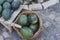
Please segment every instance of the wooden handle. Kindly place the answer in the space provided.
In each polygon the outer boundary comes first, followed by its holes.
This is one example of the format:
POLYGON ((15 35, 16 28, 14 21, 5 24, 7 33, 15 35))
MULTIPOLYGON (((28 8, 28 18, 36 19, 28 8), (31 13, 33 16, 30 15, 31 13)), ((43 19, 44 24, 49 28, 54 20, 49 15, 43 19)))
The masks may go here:
POLYGON ((15 24, 15 27, 20 28, 21 28, 21 26, 17 24, 15 24))
POLYGON ((8 22, 9 21, 6 21, 2 18, 0 18, 0 23, 3 23, 6 28, 8 29, 6 25, 11 26, 9 27, 14 27, 21 28, 21 26, 17 24, 8 22))
POLYGON ((33 0, 27 0, 29 2, 33 0))
POLYGON ((17 28, 21 28, 21 26, 17 24, 13 23, 10 25, 17 28))
POLYGON ((8 22, 8 21, 3 22, 7 25, 11 25, 9 26, 14 27, 21 28, 21 26, 17 24, 8 22))

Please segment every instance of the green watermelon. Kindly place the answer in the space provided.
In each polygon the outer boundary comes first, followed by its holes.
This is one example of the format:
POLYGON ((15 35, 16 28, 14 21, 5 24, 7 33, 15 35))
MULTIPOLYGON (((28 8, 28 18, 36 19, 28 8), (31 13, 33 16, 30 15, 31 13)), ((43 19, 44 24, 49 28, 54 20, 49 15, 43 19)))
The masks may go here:
POLYGON ((33 34, 32 30, 27 27, 23 27, 20 31, 20 32, 23 37, 28 39, 32 37, 33 35, 33 34))
POLYGON ((7 2, 11 3, 15 0, 6 0, 7 2))
POLYGON ((11 6, 9 2, 5 2, 3 5, 3 9, 11 9, 11 6))
POLYGON ((29 15, 28 18, 30 23, 32 24, 36 24, 38 21, 38 17, 34 14, 33 13, 29 15))
POLYGON ((21 15, 18 19, 18 24, 22 25, 26 25, 27 23, 27 16, 25 15, 21 15))
POLYGON ((2 6, 0 4, 0 14, 2 11, 2 6))
POLYGON ((19 1, 16 1, 12 2, 12 9, 15 10, 19 8, 20 4, 20 2, 19 1))
POLYGON ((36 32, 38 28, 38 24, 33 24, 35 25, 31 24, 30 27, 34 33, 35 32, 36 32))
POLYGON ((5 0, 0 0, 0 5, 4 3, 5 0))
POLYGON ((2 14, 2 12, 1 14, 2 10, 2 6, 0 4, 0 18, 2 14))
POLYGON ((11 16, 12 13, 10 9, 4 9, 2 13, 2 17, 6 20, 8 20, 11 16))

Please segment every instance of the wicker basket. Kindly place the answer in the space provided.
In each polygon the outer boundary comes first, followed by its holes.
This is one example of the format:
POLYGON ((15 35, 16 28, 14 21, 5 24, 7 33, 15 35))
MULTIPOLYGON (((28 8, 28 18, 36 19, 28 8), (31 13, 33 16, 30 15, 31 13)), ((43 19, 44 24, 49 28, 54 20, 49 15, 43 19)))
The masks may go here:
MULTIPOLYGON (((39 34, 41 32, 42 26, 42 21, 40 15, 38 15, 38 13, 34 11, 24 11, 18 15, 16 20, 13 22, 16 23, 18 19, 18 17, 22 14, 24 14, 22 13, 29 15, 27 14, 35 13, 37 15, 39 22, 39 28, 36 33, 32 36, 33 37, 29 39, 31 39, 36 38, 39 34)), ((14 29, 18 34, 19 36, 23 38, 20 33, 18 28, 13 27, 15 28, 14 29)))
POLYGON ((33 0, 27 0, 29 2, 33 0))

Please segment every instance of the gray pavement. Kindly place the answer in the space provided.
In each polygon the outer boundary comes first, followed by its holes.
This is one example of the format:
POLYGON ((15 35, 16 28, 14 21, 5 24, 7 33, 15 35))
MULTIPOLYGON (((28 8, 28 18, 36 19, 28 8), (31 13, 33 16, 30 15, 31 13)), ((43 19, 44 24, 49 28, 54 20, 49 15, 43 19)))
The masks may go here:
MULTIPOLYGON (((41 10, 37 11, 41 17, 43 22, 43 27, 42 31, 37 38, 31 40, 60 40, 60 3, 59 3, 46 9, 45 10, 41 10)), ((10 34, 9 31, 5 28, 4 27, 4 26, 0 24, 0 40, 25 40, 23 39, 17 35, 17 33, 13 30, 12 34, 11 32, 10 34)))

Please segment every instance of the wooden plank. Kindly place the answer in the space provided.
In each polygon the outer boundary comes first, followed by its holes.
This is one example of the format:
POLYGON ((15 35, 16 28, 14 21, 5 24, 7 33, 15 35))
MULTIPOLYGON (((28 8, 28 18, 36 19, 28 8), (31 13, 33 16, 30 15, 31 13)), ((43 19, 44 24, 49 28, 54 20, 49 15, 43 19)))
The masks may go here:
POLYGON ((45 9, 54 5, 57 3, 59 3, 59 0, 51 0, 43 3, 42 4, 44 8, 45 9))

